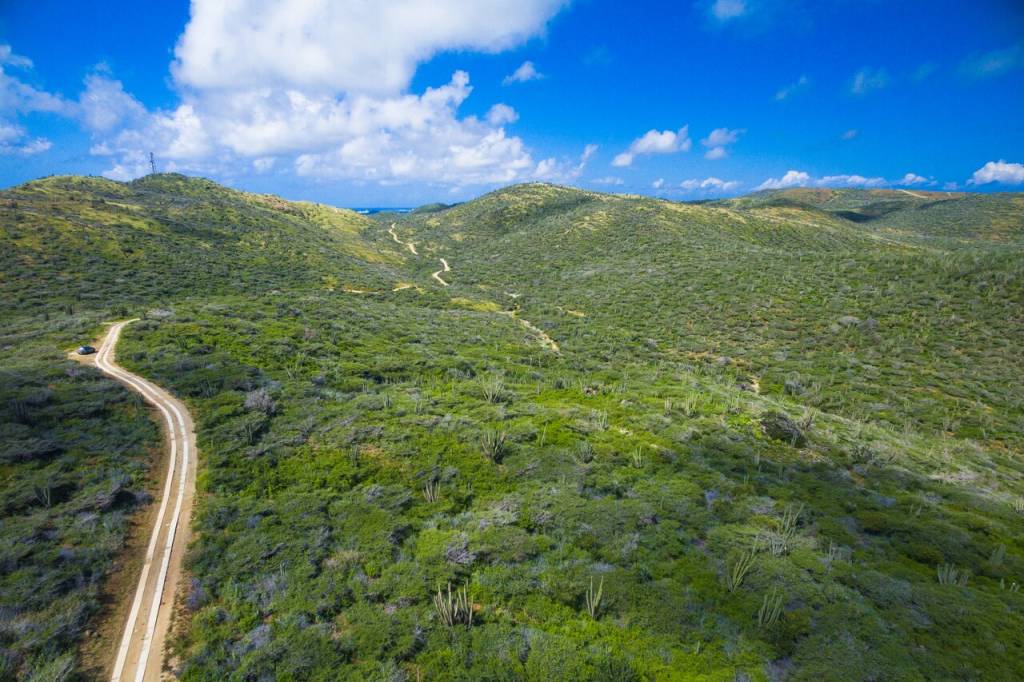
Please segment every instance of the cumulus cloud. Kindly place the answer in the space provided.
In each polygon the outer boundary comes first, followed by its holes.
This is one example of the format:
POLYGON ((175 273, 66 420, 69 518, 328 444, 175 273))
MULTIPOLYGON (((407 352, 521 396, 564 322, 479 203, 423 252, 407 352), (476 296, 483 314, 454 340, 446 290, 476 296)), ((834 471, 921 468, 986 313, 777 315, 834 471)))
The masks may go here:
POLYGON ((545 159, 538 162, 533 172, 533 179, 554 182, 568 182, 576 180, 582 175, 590 160, 599 148, 596 144, 587 144, 577 161, 551 158, 545 159))
MULTIPOLYGON (((288 128, 297 120, 301 129, 317 129, 321 137, 331 140, 330 151, 307 151, 296 158, 295 168, 299 175, 323 177, 389 180, 430 180, 452 183, 488 183, 511 182, 535 165, 521 138, 508 136, 503 129, 473 118, 459 119, 456 110, 470 93, 468 73, 459 71, 446 86, 428 89, 422 96, 409 95, 397 100, 377 100, 365 97, 334 103, 334 111, 323 117, 322 107, 314 104, 311 119, 305 101, 273 127, 288 128)), ((239 152, 247 146, 265 147, 264 141, 278 144, 289 136, 281 134, 264 135, 265 121, 253 121, 251 128, 244 128, 226 139, 239 152)), ((270 148, 270 152, 293 151, 298 149, 283 150, 270 148)), ((297 137, 291 145, 300 144, 297 137)))
POLYGON ((702 180, 698 179, 693 179, 685 180, 680 183, 680 187, 684 190, 690 192, 700 190, 719 192, 725 192, 736 188, 741 184, 737 181, 724 181, 716 177, 709 177, 702 180))
POLYGON ((867 177, 855 174, 853 175, 839 175, 825 176, 815 181, 818 186, 827 187, 833 186, 838 187, 881 187, 889 184, 884 177, 867 177))
POLYGON ((665 185, 665 181, 663 178, 659 178, 652 182, 652 188, 657 190, 663 188, 665 185))
POLYGON ((101 73, 92 73, 85 78, 85 88, 79 98, 79 111, 85 126, 91 131, 101 133, 127 123, 138 123, 147 116, 146 108, 135 98, 124 90, 122 83, 101 73))
POLYGON ((832 175, 816 178, 803 171, 789 170, 781 178, 769 178, 756 188, 757 190, 776 189, 781 189, 793 187, 861 187, 866 188, 886 186, 891 183, 880 177, 867 177, 855 174, 851 175, 832 175))
POLYGON ((26 156, 46 151, 53 145, 50 141, 44 138, 29 139, 27 132, 21 125, 0 121, 0 154, 4 155, 17 154, 26 156))
POLYGON ((855 139, 859 134, 859 130, 855 129, 848 129, 842 133, 841 138, 842 140, 847 141, 855 139))
POLYGON ((177 45, 171 70, 180 101, 170 109, 148 111, 106 72, 88 78, 80 103, 83 123, 94 135, 93 153, 112 157, 107 176, 123 179, 146 173, 145 155, 152 149, 165 169, 224 175, 249 167, 257 172, 289 172, 316 179, 359 179, 388 184, 419 181, 455 185, 510 182, 541 177, 571 178, 585 160, 534 159, 522 139, 504 130, 519 114, 507 104, 495 104, 481 117, 460 115, 460 108, 473 91, 467 72, 456 71, 449 82, 417 93, 405 91, 418 65, 442 50, 501 51, 542 33, 547 22, 568 0, 484 0, 467 4, 458 0, 399 0, 395 3, 368 3, 361 0, 338 0, 329 2, 242 0, 193 0, 191 18, 177 45))
POLYGON ((806 75, 801 75, 797 81, 778 90, 775 95, 775 101, 783 101, 796 92, 806 87, 810 81, 806 75))
POLYGON ((710 14, 717 20, 723 22, 743 16, 747 11, 747 5, 745 0, 714 0, 709 8, 710 14))
POLYGON ((489 124, 498 126, 506 124, 513 123, 519 119, 519 116, 515 109, 510 106, 500 103, 492 106, 488 112, 486 118, 489 124))
POLYGON ((1018 163, 1009 163, 1003 160, 987 162, 984 166, 974 172, 967 184, 972 185, 981 185, 993 183, 997 183, 1013 185, 1024 184, 1024 164, 1018 163))
POLYGON ((542 79, 544 76, 536 68, 532 61, 524 61, 514 72, 503 79, 503 84, 506 85, 519 82, 525 82, 542 79))
POLYGON ((895 184, 902 186, 910 186, 926 184, 934 184, 934 182, 928 178, 912 173, 908 172, 898 181, 895 184))
POLYGON ((243 0, 193 0, 191 19, 175 50, 174 77, 182 85, 207 90, 277 87, 296 88, 306 91, 396 94, 407 87, 418 65, 441 50, 470 50, 496 52, 513 47, 542 32, 548 20, 565 4, 567 0, 479 0, 469 3, 459 0, 398 0, 394 2, 367 2, 363 0, 334 0, 330 2, 243 0))
POLYGON ((709 149, 705 154, 705 158, 711 160, 726 158, 728 154, 726 146, 735 143, 741 134, 746 131, 743 129, 716 128, 707 137, 701 140, 701 144, 709 149))
POLYGON ((887 71, 882 68, 877 69, 863 68, 855 74, 850 87, 851 93, 857 95, 864 95, 871 91, 885 88, 890 83, 890 78, 887 71))
POLYGON ((688 132, 688 126, 684 126, 677 131, 668 130, 660 131, 653 129, 633 141, 627 151, 618 154, 612 162, 615 167, 629 167, 638 155, 665 154, 691 150, 692 144, 688 132))
POLYGON ((962 62, 959 69, 961 74, 970 78, 980 79, 998 76, 1012 71, 1024 67, 1024 43, 1019 43, 1007 48, 970 56, 962 62))
POLYGON ((789 170, 780 178, 769 178, 756 188, 757 190, 774 189, 779 189, 800 186, 805 186, 811 183, 811 178, 809 174, 805 172, 793 170, 789 170))

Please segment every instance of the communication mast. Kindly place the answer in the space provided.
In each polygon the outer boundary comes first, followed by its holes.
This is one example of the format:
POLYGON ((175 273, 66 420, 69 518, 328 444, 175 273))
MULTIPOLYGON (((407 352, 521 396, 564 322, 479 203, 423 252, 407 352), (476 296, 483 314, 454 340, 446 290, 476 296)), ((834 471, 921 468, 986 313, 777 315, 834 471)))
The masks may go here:
POLYGON ((149 152, 149 160, 151 168, 151 174, 156 174, 156 171, 155 160, 153 152, 149 152))

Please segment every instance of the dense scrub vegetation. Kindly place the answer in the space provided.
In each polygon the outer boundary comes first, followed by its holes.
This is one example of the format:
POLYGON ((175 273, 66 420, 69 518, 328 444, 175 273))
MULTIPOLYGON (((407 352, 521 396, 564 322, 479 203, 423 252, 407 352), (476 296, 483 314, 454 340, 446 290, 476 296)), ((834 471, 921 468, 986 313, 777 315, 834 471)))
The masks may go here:
POLYGON ((146 486, 151 474, 149 465, 160 445, 159 434, 141 400, 95 370, 64 359, 55 346, 96 328, 97 317, 58 315, 43 324, 6 319, 18 332, 6 328, 0 340, 5 357, 0 374, 0 645, 0 679, 20 678, 43 680, 65 679, 75 666, 75 648, 84 629, 101 606, 104 577, 124 542, 131 513, 150 500, 146 486))
MULTIPOLYGON (((201 181, 159 175, 130 185, 59 178, 13 190, 0 200, 42 194, 48 208, 24 218, 60 237, 63 216, 92 182, 155 217, 177 202, 196 201, 182 225, 218 233, 217 252, 162 293, 136 274, 95 300, 146 317, 123 333, 119 361, 184 397, 196 416, 201 457, 200 496, 183 605, 189 621, 174 644, 179 673, 186 679, 774 679, 1015 679, 1024 675, 1024 509, 1021 359, 1024 331, 1020 213, 1014 195, 946 197, 919 230, 917 210, 939 201, 903 194, 761 196, 724 204, 684 205, 538 185, 513 187, 462 205, 372 219, 225 190, 201 181), (250 231, 290 230, 270 264, 249 268, 250 231), (865 221, 842 216, 880 201, 901 204, 865 221), (431 278, 441 257, 452 265, 444 288, 431 278), (958 232, 961 210, 974 222, 958 232)), ((17 294, 11 328, 47 330, 44 343, 11 335, 6 345, 33 359, 20 386, 44 385, 59 343, 69 347, 96 316, 60 330, 61 277, 87 281, 113 266, 143 273, 175 262, 175 237, 153 242, 132 264, 69 258, 60 239, 28 244, 29 230, 20 234, 8 262, 35 285, 2 282, 17 294)), ((125 393, 108 404, 126 462, 154 441, 125 393)), ((121 244, 126 236, 96 217, 92 242, 121 244)), ((28 665, 5 638, 10 671, 28 665)), ((13 563, 39 571, 44 559, 19 556, 13 563)), ((35 475, 25 462, 10 462, 12 474, 35 475)), ((85 398, 52 399, 68 411, 85 398)), ((44 434, 43 420, 20 433, 44 434)), ((27 611, 15 600, 4 615, 27 611)))

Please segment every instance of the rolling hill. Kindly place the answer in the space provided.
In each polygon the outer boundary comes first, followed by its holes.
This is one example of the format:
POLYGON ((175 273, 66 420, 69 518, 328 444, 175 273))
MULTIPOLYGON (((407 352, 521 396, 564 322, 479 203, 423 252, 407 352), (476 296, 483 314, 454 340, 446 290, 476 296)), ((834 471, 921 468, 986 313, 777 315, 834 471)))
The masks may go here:
POLYGON ((718 202, 687 204, 538 184, 508 187, 463 204, 377 217, 230 190, 202 180, 160 174, 125 184, 90 178, 49 178, 0 193, 3 308, 3 435, 0 677, 102 672, 101 653, 84 643, 118 596, 111 589, 130 561, 119 553, 152 487, 159 437, 138 401, 96 374, 63 361, 63 351, 96 334, 111 316, 141 315, 121 340, 120 362, 179 394, 196 416, 201 457, 200 495, 174 653, 175 672, 187 679, 290 677, 297 679, 1010 679, 1024 675, 1024 461, 1024 364, 1024 215, 1020 196, 841 190, 785 190, 718 202))

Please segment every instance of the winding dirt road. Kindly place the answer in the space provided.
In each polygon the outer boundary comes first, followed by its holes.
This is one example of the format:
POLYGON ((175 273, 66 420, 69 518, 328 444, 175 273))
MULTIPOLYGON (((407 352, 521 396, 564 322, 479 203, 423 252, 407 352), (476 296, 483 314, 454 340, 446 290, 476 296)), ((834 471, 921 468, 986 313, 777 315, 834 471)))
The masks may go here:
POLYGON ((139 682, 161 679, 165 640, 170 626, 176 587, 181 579, 182 561, 189 538, 189 524, 195 490, 197 452, 192 419, 185 406, 166 391, 143 378, 127 371, 116 364, 114 350, 123 328, 135 319, 112 324, 95 355, 82 358, 130 389, 139 393, 160 412, 170 448, 169 462, 165 485, 134 596, 112 668, 111 681, 132 680, 139 682))
POLYGON ((444 269, 432 273, 432 277, 445 287, 449 286, 449 283, 442 279, 440 275, 444 272, 448 272, 452 269, 444 258, 439 258, 440 261, 444 269))
POLYGON ((419 255, 416 249, 414 244, 411 242, 405 242, 401 241, 395 232, 396 225, 393 221, 388 231, 391 236, 396 243, 406 246, 413 255, 419 255))

